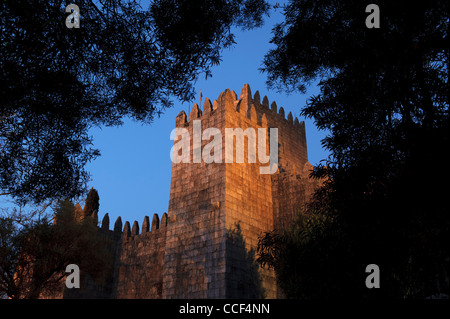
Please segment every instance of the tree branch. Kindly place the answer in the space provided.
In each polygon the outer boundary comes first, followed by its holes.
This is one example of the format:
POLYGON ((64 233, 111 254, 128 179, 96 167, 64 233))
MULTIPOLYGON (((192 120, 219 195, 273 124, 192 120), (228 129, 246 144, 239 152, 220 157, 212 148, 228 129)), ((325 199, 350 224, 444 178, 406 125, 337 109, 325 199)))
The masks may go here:
POLYGON ((0 196, 10 195, 13 193, 9 192, 5 192, 7 193, 0 193, 0 196))

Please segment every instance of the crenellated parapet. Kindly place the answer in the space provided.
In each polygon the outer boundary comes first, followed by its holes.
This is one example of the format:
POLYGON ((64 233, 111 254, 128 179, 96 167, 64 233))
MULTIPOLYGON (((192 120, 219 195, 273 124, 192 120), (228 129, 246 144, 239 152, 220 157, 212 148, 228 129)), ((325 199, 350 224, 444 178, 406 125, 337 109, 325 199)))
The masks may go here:
MULTIPOLYGON (((115 263, 117 280, 116 294, 116 298, 162 298, 162 288, 164 257, 166 242, 168 216, 165 212, 160 219, 158 214, 153 215, 151 223, 148 215, 143 218, 142 227, 137 220, 132 223, 126 220, 122 228, 122 221, 121 216, 117 218, 114 228, 114 237, 116 240, 118 258, 115 263)), ((102 224, 102 228, 110 228, 107 224, 109 217, 104 217, 105 224, 102 224)))
POLYGON ((242 89, 238 99, 236 92, 227 89, 219 94, 218 98, 211 103, 211 101, 207 96, 203 104, 203 109, 195 102, 188 117, 184 111, 180 112, 176 118, 176 126, 179 127, 187 126, 194 120, 201 120, 205 117, 214 116, 216 110, 221 108, 232 107, 236 113, 238 113, 250 120, 256 122, 258 126, 264 127, 264 123, 261 121, 263 117, 283 120, 294 128, 300 129, 304 129, 304 122, 293 116, 291 112, 286 117, 285 112, 283 107, 278 108, 275 101, 269 106, 269 101, 267 96, 264 96, 261 103, 260 92, 256 91, 253 97, 251 91, 249 84, 245 84, 242 89))
MULTIPOLYGON (((164 213, 160 219, 158 214, 154 214, 152 220, 151 225, 149 221, 149 216, 145 216, 142 225, 141 231, 140 229, 138 221, 134 221, 132 227, 129 221, 126 221, 124 225, 120 216, 116 219, 113 230, 113 233, 122 237, 123 241, 127 241, 130 237, 132 239, 141 235, 148 233, 155 232, 164 231, 167 225, 168 218, 167 213, 164 213)), ((106 213, 103 218, 100 228, 105 231, 109 230, 110 225, 110 221, 108 213, 106 213)))
POLYGON ((253 96, 249 85, 245 84, 241 90, 239 98, 235 92, 228 89, 220 93, 218 97, 211 103, 210 99, 206 98, 202 109, 196 102, 192 107, 188 117, 184 111, 180 112, 176 118, 176 127, 181 128, 187 128, 192 135, 195 120, 201 120, 201 127, 203 130, 207 128, 218 128, 224 134, 224 128, 235 128, 239 127, 244 130, 249 127, 258 128, 278 128, 279 154, 280 159, 279 166, 280 171, 291 170, 293 165, 300 167, 304 165, 307 161, 307 150, 305 126, 304 121, 301 121, 290 112, 286 115, 284 108, 277 105, 276 101, 270 102, 267 96, 261 97, 260 92, 256 91, 253 96))

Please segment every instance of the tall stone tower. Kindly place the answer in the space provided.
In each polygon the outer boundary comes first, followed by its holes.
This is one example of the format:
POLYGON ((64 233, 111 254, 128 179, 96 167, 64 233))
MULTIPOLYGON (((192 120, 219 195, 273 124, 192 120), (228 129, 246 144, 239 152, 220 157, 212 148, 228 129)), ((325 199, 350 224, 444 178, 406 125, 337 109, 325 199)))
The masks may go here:
POLYGON ((278 108, 274 101, 270 106, 266 96, 261 100, 258 90, 252 97, 249 85, 244 85, 239 97, 227 88, 213 103, 206 97, 202 110, 195 103, 188 117, 182 111, 177 117, 173 156, 182 154, 183 161, 173 161, 168 214, 164 213, 161 218, 154 213, 151 224, 148 216, 144 217, 141 230, 137 221, 131 225, 127 220, 123 226, 121 217, 116 220, 113 231, 109 229, 109 216, 105 214, 99 232, 110 239, 111 245, 112 263, 106 282, 93 282, 87 274, 82 280, 81 289, 65 289, 62 281, 61 289, 45 293, 42 297, 87 298, 277 298, 283 296, 277 287, 274 270, 261 269, 254 260, 259 237, 265 232, 286 227, 298 211, 308 200, 319 182, 309 178, 312 167, 308 162, 304 121, 300 122, 289 113, 286 119, 283 107, 278 108), (262 174, 261 167, 269 168, 269 164, 263 158, 275 150, 278 157, 272 174, 262 174), (187 149, 175 147, 187 136, 187 149), (244 160, 239 160, 239 151, 244 153, 244 160), (214 154, 214 161, 208 160, 210 154, 214 154), (276 133, 277 143, 271 143, 276 133))
MULTIPOLYGON (((276 276, 272 270, 260 269, 255 262, 255 252, 259 236, 276 228, 284 227, 311 194, 317 183, 307 178, 312 167, 307 160, 307 149, 304 122, 294 121, 290 112, 286 120, 283 107, 278 110, 275 101, 270 106, 267 97, 260 101, 259 91, 252 96, 250 88, 246 83, 237 99, 237 94, 227 89, 213 103, 206 97, 202 112, 196 103, 188 117, 183 111, 176 117, 176 127, 187 129, 190 139, 190 156, 187 162, 173 163, 165 250, 162 294, 164 298, 277 298, 276 276), (274 174, 261 174, 260 166, 268 166, 257 159, 253 164, 249 157, 249 136, 244 137, 244 164, 236 160, 237 147, 242 147, 237 136, 233 137, 233 148, 226 147, 226 136, 230 129, 241 129, 245 132, 249 127, 255 132, 269 132, 271 128, 278 128, 278 168, 274 174), (221 153, 222 162, 207 163, 197 155, 205 153, 205 147, 212 141, 211 136, 195 141, 195 130, 204 132, 209 128, 218 128, 222 142, 213 152, 221 153), (230 164, 225 161, 227 155, 234 159, 230 164)), ((266 136, 265 150, 270 151, 269 137, 266 136)))

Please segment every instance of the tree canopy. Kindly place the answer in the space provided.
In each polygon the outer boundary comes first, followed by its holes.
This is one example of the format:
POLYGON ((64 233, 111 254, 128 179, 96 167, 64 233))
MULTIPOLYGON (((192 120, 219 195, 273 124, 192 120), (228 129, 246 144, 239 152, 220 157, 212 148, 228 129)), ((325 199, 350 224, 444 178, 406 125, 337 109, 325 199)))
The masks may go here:
POLYGON ((302 109, 301 114, 313 119, 318 128, 330 132, 321 142, 331 153, 325 164, 317 164, 313 176, 326 178, 325 187, 318 192, 309 213, 313 215, 328 213, 333 223, 320 224, 297 221, 295 229, 280 237, 270 235, 262 243, 261 252, 270 252, 270 247, 282 243, 287 252, 281 264, 268 257, 269 263, 281 272, 286 265, 296 264, 307 273, 296 272, 297 283, 287 283, 298 288, 290 291, 292 296, 321 296, 315 283, 322 282, 322 297, 326 294, 323 284, 335 295, 346 296, 424 297, 439 292, 448 292, 448 279, 445 275, 449 258, 447 241, 449 222, 446 198, 449 173, 443 168, 449 131, 448 76, 449 52, 448 42, 449 4, 445 1, 428 1, 416 3, 405 1, 376 1, 380 11, 380 28, 367 28, 365 22, 368 15, 364 10, 369 3, 357 1, 303 0, 290 2, 284 9, 285 21, 275 27, 272 42, 277 46, 265 56, 264 67, 270 86, 287 91, 305 90, 305 85, 312 81, 319 81, 320 93, 312 97, 302 109), (364 267, 371 263, 378 263, 383 275, 382 282, 384 288, 376 292, 364 288, 364 267), (303 260, 293 261, 294 252, 302 249, 303 260), (333 268, 334 278, 317 271, 333 268), (345 284, 336 286, 337 275, 347 279, 345 284), (316 269, 307 268, 309 264, 317 265, 316 269), (312 236, 317 240, 303 240, 312 236))
MULTIPOLYGON (((29 213, 24 213, 16 209, 0 216, 0 294, 16 299, 31 298, 38 298, 61 290, 63 281, 67 275, 66 266, 70 264, 76 264, 85 272, 100 282, 105 280, 111 270, 111 241, 100 233, 95 219, 91 212, 82 210, 83 218, 77 218, 74 204, 69 200, 61 200, 53 208, 54 215, 50 216, 44 209, 38 209, 31 212, 40 216, 33 216, 29 213)), ((97 191, 93 189, 90 193, 90 207, 99 206, 97 191)))
POLYGON ((210 68, 220 62, 221 50, 234 44, 231 28, 235 26, 244 29, 260 26, 264 15, 268 13, 269 5, 263 0, 182 1, 166 0, 151 1, 148 8, 142 8, 137 0, 80 0, 76 2, 80 11, 80 28, 67 28, 65 22, 68 15, 64 10, 71 1, 53 0, 44 2, 35 0, 1 1, 0 10, 1 29, 0 60, 0 192, 11 196, 19 203, 38 203, 47 199, 72 198, 85 193, 89 174, 84 168, 86 163, 100 155, 99 151, 92 147, 92 138, 88 132, 92 126, 119 125, 124 116, 150 124, 159 113, 173 104, 172 100, 186 101, 193 98, 195 81, 200 75, 211 76, 210 68))

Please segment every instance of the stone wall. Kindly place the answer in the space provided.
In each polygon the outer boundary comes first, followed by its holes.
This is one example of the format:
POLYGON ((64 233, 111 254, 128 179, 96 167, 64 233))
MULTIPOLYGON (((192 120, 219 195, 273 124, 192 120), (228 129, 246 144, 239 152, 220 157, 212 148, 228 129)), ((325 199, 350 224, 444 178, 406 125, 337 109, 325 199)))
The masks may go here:
POLYGON ((311 198, 317 188, 321 186, 322 182, 319 180, 314 180, 309 177, 313 167, 308 163, 303 166, 303 170, 299 172, 296 170, 283 172, 272 176, 272 192, 274 200, 273 203, 273 214, 274 218, 277 222, 274 225, 274 229, 285 229, 294 218, 296 214, 302 213, 305 205, 311 198))
MULTIPOLYGON (((255 255, 259 236, 264 232, 273 230, 272 196, 271 189, 271 174, 260 174, 260 167, 268 165, 260 163, 257 155, 256 163, 249 163, 248 156, 248 137, 244 141, 244 163, 236 163, 236 138, 234 138, 234 146, 233 163, 226 163, 226 183, 225 187, 226 197, 226 227, 228 236, 227 247, 227 292, 226 297, 233 298, 254 298, 265 297, 272 298, 276 297, 276 284, 274 271, 266 269, 260 269, 255 260, 255 255)), ((239 101, 235 99, 235 94, 228 90, 224 93, 221 101, 226 113, 225 124, 227 128, 240 128, 244 131, 248 128, 254 128, 257 133, 258 128, 268 128, 267 123, 261 119, 263 115, 257 112, 251 98, 250 88, 246 85, 242 90, 239 101)), ((266 141, 266 150, 269 151, 268 131, 266 141)))
MULTIPOLYGON (((208 141, 203 141, 199 146, 190 141, 190 163, 173 163, 172 168, 171 184, 169 206, 169 220, 164 261, 163 286, 163 298, 219 298, 225 296, 225 164, 207 164, 203 161, 194 164, 194 153, 198 148, 206 145, 208 141)), ((176 120, 176 127, 188 129, 191 138, 193 138, 193 121, 201 118, 201 130, 211 127, 219 127, 224 120, 225 113, 223 108, 212 109, 211 103, 206 98, 205 103, 205 112, 201 111, 195 103, 193 107, 188 120, 184 112, 180 113, 176 120)))
POLYGON ((167 230, 167 214, 163 214, 160 222, 158 215, 154 214, 150 229, 149 217, 145 216, 142 226, 142 231, 139 235, 139 223, 135 221, 130 231, 130 223, 126 221, 123 233, 119 268, 117 292, 116 298, 135 298, 158 299, 162 298, 164 256, 167 230))

